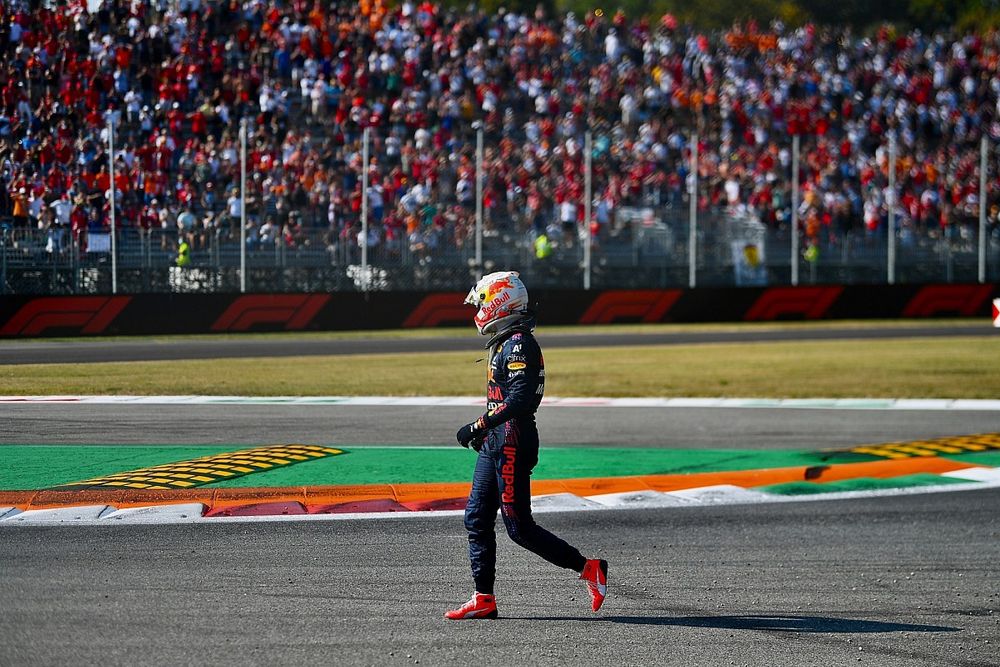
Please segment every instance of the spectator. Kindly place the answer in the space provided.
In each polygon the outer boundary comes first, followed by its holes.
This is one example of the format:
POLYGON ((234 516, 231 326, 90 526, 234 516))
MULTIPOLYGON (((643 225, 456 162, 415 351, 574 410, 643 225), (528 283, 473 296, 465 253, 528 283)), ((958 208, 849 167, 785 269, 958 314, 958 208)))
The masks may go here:
MULTIPOLYGON (((680 206, 689 174, 690 135, 700 133, 698 207, 755 216, 774 229, 788 226, 791 216, 790 134, 801 136, 799 218, 808 237, 835 243, 848 236, 886 233, 889 136, 897 140, 898 219, 911 240, 967 236, 978 215, 978 144, 982 135, 1000 136, 1000 34, 896 32, 887 26, 864 38, 843 29, 735 24, 727 31, 704 35, 665 16, 661 22, 598 16, 463 12, 435 5, 315 3, 107 0, 92 14, 81 1, 56 9, 21 0, 0 5, 0 24, 8 28, 0 70, 0 154, 9 166, 0 193, 0 209, 24 228, 48 205, 80 235, 79 214, 103 231, 110 213, 104 194, 114 187, 121 225, 154 229, 153 217, 178 208, 198 221, 224 210, 230 237, 238 234, 239 122, 250 119, 248 208, 270 217, 259 230, 264 245, 288 229, 292 238, 307 239, 310 227, 330 228, 331 238, 355 235, 360 215, 360 169, 369 168, 371 222, 385 221, 383 243, 392 232, 423 254, 464 245, 476 204, 475 122, 481 122, 488 140, 482 177, 487 228, 531 239, 550 227, 553 244, 572 245, 583 223, 583 133, 594 131, 593 181, 598 229, 608 229, 621 206, 680 206), (106 119, 116 118, 116 180, 107 172, 106 119), (362 166, 360 141, 364 128, 372 128, 371 164, 362 166)), ((1000 171, 991 163, 987 209, 1000 205, 1000 171)))

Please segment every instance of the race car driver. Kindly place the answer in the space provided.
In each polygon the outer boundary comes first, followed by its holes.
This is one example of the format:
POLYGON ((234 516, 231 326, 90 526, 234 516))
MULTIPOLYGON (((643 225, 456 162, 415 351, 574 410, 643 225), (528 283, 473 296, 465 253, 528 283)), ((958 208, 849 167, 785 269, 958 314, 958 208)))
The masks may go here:
POLYGON ((498 614, 494 593, 496 554, 495 519, 499 509, 508 534, 514 542, 556 565, 579 573, 590 593, 593 612, 600 608, 606 595, 608 565, 605 560, 587 559, 575 548, 535 523, 531 512, 530 475, 538 459, 539 440, 534 415, 543 397, 545 373, 542 352, 532 333, 536 322, 528 307, 528 293, 517 272, 495 272, 483 277, 469 293, 465 302, 479 308, 474 320, 480 334, 492 336, 487 345, 489 361, 487 372, 487 410, 481 417, 459 429, 457 439, 462 446, 476 449, 478 456, 465 515, 475 592, 469 601, 444 615, 450 620, 496 618, 498 614))

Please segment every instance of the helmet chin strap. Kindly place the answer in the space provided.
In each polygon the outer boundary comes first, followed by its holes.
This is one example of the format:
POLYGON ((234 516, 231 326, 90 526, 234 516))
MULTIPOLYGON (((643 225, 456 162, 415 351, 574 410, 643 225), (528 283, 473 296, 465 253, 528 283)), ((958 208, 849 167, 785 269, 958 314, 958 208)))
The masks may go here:
POLYGON ((490 349, 503 340, 517 332, 525 333, 529 333, 534 330, 536 323, 536 314, 532 309, 526 308, 522 313, 522 317, 506 328, 492 336, 485 346, 486 349, 490 349))

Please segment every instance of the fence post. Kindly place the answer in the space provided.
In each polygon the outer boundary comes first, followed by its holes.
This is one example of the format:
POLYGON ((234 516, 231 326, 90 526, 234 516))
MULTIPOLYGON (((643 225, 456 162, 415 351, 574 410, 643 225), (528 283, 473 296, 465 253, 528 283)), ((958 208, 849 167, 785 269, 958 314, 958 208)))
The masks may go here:
POLYGON ((362 279, 362 291, 368 291, 368 275, 368 185, 369 163, 369 149, 370 127, 365 127, 363 134, 362 161, 362 202, 361 221, 362 225, 361 238, 361 257, 362 279))
POLYGON ((791 285, 796 287, 799 283, 799 252, 800 246, 798 213, 799 205, 799 171, 800 149, 800 135, 796 133, 793 137, 792 152, 792 163, 791 234, 791 285))
POLYGON ((71 257, 71 265, 73 277, 73 294, 78 294, 80 289, 80 274, 79 257, 80 249, 78 236, 72 233, 72 228, 70 233, 71 241, 71 248, 72 252, 71 257))
MULTIPOLYGON (((216 227, 212 236, 213 261, 216 275, 221 277, 221 236, 222 230, 216 227)), ((219 283, 221 287, 221 279, 219 283)))
POLYGON ((114 148, 114 120, 113 116, 109 115, 108 120, 108 148, 109 164, 110 186, 110 239, 112 274, 112 294, 117 294, 117 264, 116 241, 116 194, 115 171, 114 148))
POLYGON ((0 293, 5 294, 7 293, 7 228, 3 226, 0 230, 0 293))
POLYGON ((475 221, 475 258, 477 275, 482 277, 483 271, 483 185, 482 181, 483 171, 484 131, 481 123, 475 123, 477 132, 476 136, 475 177, 476 216, 475 221))
POLYGON ((982 284, 986 282, 987 221, 986 217, 987 191, 987 176, 988 164, 987 160, 988 144, 987 136, 984 132, 981 138, 980 163, 979 202, 979 235, 978 258, 978 282, 982 284))
POLYGON ((584 290, 591 290, 592 256, 592 238, 591 227, 592 205, 592 132, 588 129, 585 135, 584 158, 585 167, 584 172, 584 231, 585 235, 584 254, 584 290))
POLYGON ((688 244, 689 266, 689 288, 696 288, 696 267, 697 247, 696 243, 698 194, 698 145, 699 139, 696 131, 691 137, 690 163, 691 183, 689 217, 689 233, 688 244))
POLYGON ((241 156, 240 154, 241 169, 240 192, 240 292, 245 293, 247 289, 247 273, 246 268, 247 260, 246 237, 246 190, 247 164, 247 121, 245 117, 241 120, 240 133, 241 156))
POLYGON ((142 288, 144 292, 149 292, 151 288, 151 272, 150 261, 151 253, 150 249, 152 229, 148 229, 139 228, 139 235, 140 245, 139 249, 140 255, 140 260, 139 264, 141 268, 142 280, 142 288))
POLYGON ((890 134, 889 141, 889 181, 887 201, 888 209, 887 254, 887 281, 890 285, 895 284, 896 273, 895 220, 896 196, 896 139, 894 134, 890 134))

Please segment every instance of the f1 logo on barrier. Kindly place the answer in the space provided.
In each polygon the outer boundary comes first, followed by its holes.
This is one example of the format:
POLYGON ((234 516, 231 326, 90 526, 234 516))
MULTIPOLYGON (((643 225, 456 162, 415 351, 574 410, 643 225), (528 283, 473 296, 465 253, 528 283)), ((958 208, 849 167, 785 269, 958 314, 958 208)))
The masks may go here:
POLYGON ((300 330, 305 328, 329 300, 331 295, 247 295, 236 299, 211 326, 212 331, 226 331, 239 332, 246 331, 258 324, 284 324, 284 330, 300 330))
POLYGON ((995 328, 1000 328, 1000 299, 993 299, 992 310, 993 324, 995 328))
POLYGON ((578 321, 582 324, 608 324, 620 319, 638 320, 645 323, 660 322, 681 296, 682 291, 678 289, 668 290, 610 290, 601 294, 590 306, 578 321))
POLYGON ((799 315, 806 319, 817 319, 824 316, 843 291, 843 287, 789 287, 766 289, 743 318, 748 321, 771 321, 787 315, 799 315))
POLYGON ((403 323, 404 328, 437 326, 443 323, 459 322, 464 323, 470 322, 475 311, 463 303, 464 293, 449 292, 434 294, 425 297, 409 315, 403 323))
POLYGON ((20 308, 0 329, 0 336, 39 336, 50 329, 79 329, 80 334, 101 334, 128 304, 132 297, 98 297, 42 297, 33 299, 20 308))
POLYGON ((993 285, 940 285, 922 287, 903 310, 903 317, 928 317, 944 313, 966 316, 976 315, 985 302, 993 294, 993 285))

